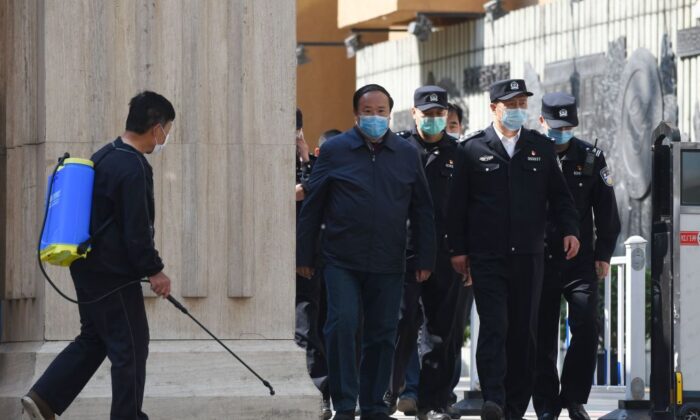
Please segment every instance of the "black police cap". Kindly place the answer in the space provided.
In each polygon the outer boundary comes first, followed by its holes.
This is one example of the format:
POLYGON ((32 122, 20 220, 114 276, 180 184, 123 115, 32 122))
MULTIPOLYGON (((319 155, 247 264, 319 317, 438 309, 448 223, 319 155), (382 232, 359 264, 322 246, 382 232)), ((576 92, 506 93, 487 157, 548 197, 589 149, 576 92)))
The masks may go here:
POLYGON ((490 100, 491 102, 504 101, 523 94, 531 97, 534 93, 527 91, 525 81, 521 79, 509 79, 495 82, 489 86, 490 100))
POLYGON ((448 105, 447 96, 447 91, 439 86, 427 85, 429 86, 424 86, 417 89, 414 94, 414 107, 422 111, 426 111, 435 108, 447 109, 448 105))
POLYGON ((573 96, 563 92, 554 92, 543 95, 541 113, 550 128, 558 129, 564 127, 573 127, 578 126, 577 107, 576 100, 573 96))

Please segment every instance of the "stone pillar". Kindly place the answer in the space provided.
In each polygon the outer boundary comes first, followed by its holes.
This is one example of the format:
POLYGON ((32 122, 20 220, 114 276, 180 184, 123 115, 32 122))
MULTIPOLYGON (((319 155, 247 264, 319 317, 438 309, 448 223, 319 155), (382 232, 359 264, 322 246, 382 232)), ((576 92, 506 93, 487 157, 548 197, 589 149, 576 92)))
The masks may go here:
MULTIPOLYGON (((117 0, 0 0, 0 245, 0 292, 3 328, 0 350, 0 418, 19 418, 19 398, 79 329, 77 306, 61 299, 44 281, 37 268, 35 249, 42 215, 45 180, 60 153, 85 158, 123 131, 130 97, 144 88, 163 94, 173 102, 177 114, 170 144, 160 157, 150 158, 155 174, 157 217, 157 244, 173 282, 174 295, 197 317, 274 386, 278 395, 272 398, 260 383, 185 316, 149 292, 146 301, 152 338, 144 407, 152 418, 310 419, 318 415, 318 395, 306 373, 303 352, 294 345, 294 285, 293 126, 295 103, 295 2, 291 0, 117 0)), ((64 417, 75 419, 108 418, 111 395, 108 363, 104 364, 64 417)), ((63 290, 74 294, 67 269, 50 268, 49 272, 63 290)))

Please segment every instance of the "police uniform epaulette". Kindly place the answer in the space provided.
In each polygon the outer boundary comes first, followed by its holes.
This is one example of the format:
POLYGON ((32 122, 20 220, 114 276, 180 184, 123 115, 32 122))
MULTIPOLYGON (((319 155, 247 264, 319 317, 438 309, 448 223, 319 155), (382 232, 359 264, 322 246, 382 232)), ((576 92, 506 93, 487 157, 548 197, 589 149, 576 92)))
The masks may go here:
POLYGON ((467 141, 477 137, 485 133, 484 130, 479 130, 466 134, 460 142, 463 143, 467 141))

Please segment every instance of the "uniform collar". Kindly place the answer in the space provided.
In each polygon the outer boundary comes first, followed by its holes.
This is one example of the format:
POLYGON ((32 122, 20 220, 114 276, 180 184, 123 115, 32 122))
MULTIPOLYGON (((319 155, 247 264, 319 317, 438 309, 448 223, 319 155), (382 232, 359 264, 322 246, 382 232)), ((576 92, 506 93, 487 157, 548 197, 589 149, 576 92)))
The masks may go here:
POLYGON ((492 123, 492 125, 486 128, 485 132, 487 139, 487 143, 490 149, 495 152, 498 156, 507 161, 511 159, 506 150, 492 123))
POLYGON ((494 130, 500 141, 504 141, 515 142, 517 143, 521 136, 522 130, 522 128, 519 129, 514 137, 509 138, 507 137, 492 123, 491 127, 492 126, 494 130))
POLYGON ((443 148, 448 147, 454 143, 456 143, 456 140, 452 141, 452 138, 447 134, 445 130, 442 131, 443 136, 440 140, 434 143, 429 143, 424 141, 420 136, 415 126, 411 131, 411 135, 416 143, 426 149, 430 148, 431 149, 436 147, 439 148, 443 148))

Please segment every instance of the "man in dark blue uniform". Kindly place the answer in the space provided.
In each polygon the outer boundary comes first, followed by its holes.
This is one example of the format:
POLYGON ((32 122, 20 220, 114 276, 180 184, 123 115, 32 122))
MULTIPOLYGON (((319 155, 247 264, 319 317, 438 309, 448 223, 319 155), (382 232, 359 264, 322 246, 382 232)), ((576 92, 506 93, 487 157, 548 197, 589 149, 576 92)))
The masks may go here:
POLYGON ((385 89, 378 85, 368 85, 359 89, 353 96, 356 127, 327 141, 322 147, 308 183, 308 193, 303 204, 297 228, 297 273, 306 279, 313 276, 317 240, 321 226, 325 225, 321 243, 328 308, 325 329, 329 389, 338 420, 353 420, 358 393, 363 420, 390 419, 382 397, 388 386, 405 269, 406 224, 409 220, 416 239, 416 261, 413 272, 418 283, 427 280, 433 269, 435 258, 435 224, 431 198, 420 157, 416 148, 388 129, 393 100, 385 89), (361 319, 363 323, 362 334, 362 353, 359 379, 356 364, 355 339, 361 319))
POLYGON ((549 420, 557 418, 562 408, 567 408, 571 419, 578 420, 590 420, 583 406, 588 401, 595 369, 599 330, 597 317, 598 295, 598 279, 606 276, 620 230, 620 223, 612 180, 602 151, 590 144, 573 136, 573 128, 578 125, 576 98, 565 93, 550 93, 543 97, 540 121, 549 136, 554 139, 564 176, 575 201, 580 219, 580 251, 574 259, 566 261, 559 245, 563 234, 554 221, 555 215, 550 213, 545 246, 545 271, 539 318, 537 370, 533 401, 539 418, 549 420), (569 324, 573 337, 567 351, 561 375, 561 388, 556 364, 559 349, 558 334, 560 315, 560 302, 563 294, 569 305, 569 324))
MULTIPOLYGON (((420 376, 418 388, 417 413, 419 419, 447 420, 451 417, 446 413, 452 394, 452 376, 457 355, 455 350, 453 328, 460 289, 464 287, 461 276, 452 269, 447 241, 448 234, 447 213, 450 192, 456 168, 463 163, 456 139, 446 133, 448 111, 447 92, 438 86, 425 86, 415 90, 413 116, 416 125, 412 131, 403 134, 407 141, 419 150, 431 193, 435 215, 437 250, 435 270, 425 283, 417 283, 414 275, 407 275, 405 280, 390 390, 391 397, 389 403, 391 407, 403 386, 407 367, 416 349, 421 307, 423 316, 423 327, 420 337, 420 376)), ((407 253, 407 266, 414 266, 416 243, 419 239, 409 231, 409 241, 407 253)))
POLYGON ((482 410, 482 419, 522 418, 528 406, 534 380, 537 318, 542 282, 545 227, 548 205, 556 217, 563 239, 558 245, 570 260, 578 251, 578 215, 559 166, 552 141, 539 133, 522 127, 527 117, 527 99, 530 95, 523 80, 496 81, 490 88, 490 95, 493 124, 464 141, 462 149, 466 155, 466 163, 457 174, 450 209, 452 263, 456 271, 471 277, 481 326, 477 346, 477 366, 485 403, 482 410))
POLYGON ((107 357, 111 361, 112 391, 111 420, 141 420, 149 418, 142 410, 149 339, 149 332, 140 280, 148 277, 152 290, 166 298, 170 292, 170 280, 163 270, 164 266, 154 243, 154 227, 155 213, 152 169, 144 155, 161 152, 167 143, 175 115, 174 107, 167 99, 157 93, 145 91, 132 98, 124 134, 92 155, 95 166, 94 186, 91 219, 92 231, 104 224, 106 228, 93 239, 92 248, 85 259, 77 259, 70 268, 79 301, 92 301, 120 287, 120 290, 95 303, 79 305, 81 327, 79 336, 60 353, 22 401, 26 411, 35 419, 51 419, 65 411, 107 357), (106 224, 112 218, 113 222, 106 224))

